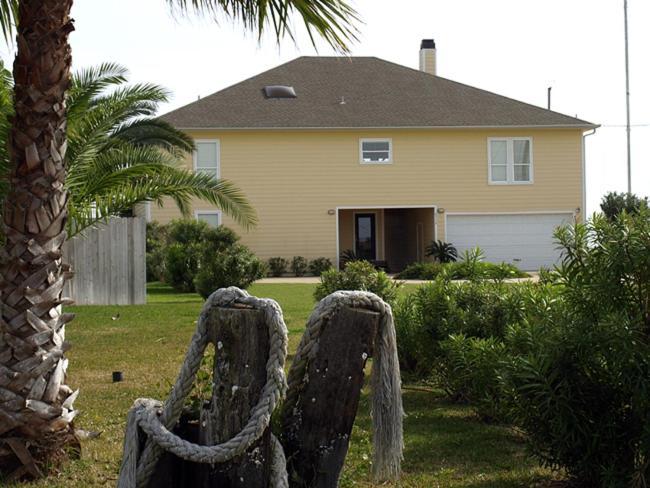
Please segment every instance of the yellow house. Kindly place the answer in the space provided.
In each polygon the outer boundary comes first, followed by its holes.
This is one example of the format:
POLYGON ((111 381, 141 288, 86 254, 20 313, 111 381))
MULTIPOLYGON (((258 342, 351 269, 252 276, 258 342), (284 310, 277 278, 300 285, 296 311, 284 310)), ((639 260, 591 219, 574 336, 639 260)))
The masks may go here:
MULTIPOLYGON (((422 41, 419 71, 372 57, 301 57, 164 115, 163 119, 188 132, 196 141, 196 152, 186 164, 196 171, 207 171, 229 180, 243 190, 258 213, 259 225, 251 231, 240 230, 231 219, 198 200, 193 209, 197 218, 235 228, 245 243, 261 258, 303 256, 309 259, 324 256, 336 263, 342 252, 350 249, 363 258, 384 262, 390 270, 398 270, 411 262, 425 259, 425 248, 432 239, 452 242, 460 251, 480 245, 489 260, 512 262, 527 270, 556 262, 558 258, 551 234, 557 225, 582 218, 585 206, 584 134, 597 125, 439 77, 435 72, 435 46, 432 40, 422 41)), ((180 216, 172 203, 148 209, 150 219, 165 223, 180 216)))

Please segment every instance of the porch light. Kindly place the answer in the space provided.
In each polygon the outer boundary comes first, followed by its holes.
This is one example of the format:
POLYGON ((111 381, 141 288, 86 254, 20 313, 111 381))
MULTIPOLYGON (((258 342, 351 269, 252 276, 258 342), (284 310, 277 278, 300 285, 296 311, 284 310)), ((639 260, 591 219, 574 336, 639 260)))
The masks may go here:
POLYGON ((440 214, 444 214, 445 212, 445 208, 438 208, 437 211, 440 214))
POLYGON ((333 209, 328 209, 327 213, 329 214, 327 215, 335 215, 335 210, 333 209))

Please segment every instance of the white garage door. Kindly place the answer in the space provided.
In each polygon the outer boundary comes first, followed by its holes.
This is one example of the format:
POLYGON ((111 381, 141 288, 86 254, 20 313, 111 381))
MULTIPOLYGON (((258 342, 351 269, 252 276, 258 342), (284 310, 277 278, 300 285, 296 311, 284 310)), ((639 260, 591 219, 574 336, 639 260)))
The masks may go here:
POLYGON ((556 263, 561 255, 553 238, 554 229, 560 225, 573 222, 573 214, 561 214, 459 215, 447 215, 446 240, 456 246, 460 254, 465 250, 478 246, 485 252, 487 262, 506 262, 514 264, 526 271, 536 271, 542 266, 549 267, 556 263))

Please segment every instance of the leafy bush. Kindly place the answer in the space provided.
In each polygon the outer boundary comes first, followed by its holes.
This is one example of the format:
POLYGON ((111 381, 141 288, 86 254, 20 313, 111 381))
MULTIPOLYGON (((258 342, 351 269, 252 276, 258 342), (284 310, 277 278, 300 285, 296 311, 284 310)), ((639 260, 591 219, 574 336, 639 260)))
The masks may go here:
POLYGON ((395 276, 399 279, 409 279, 432 280, 436 279, 439 274, 441 273, 444 268, 440 263, 434 262, 417 262, 409 265, 395 276))
POLYGON ((500 421, 507 419, 507 405, 502 387, 499 381, 500 365, 507 353, 506 347, 501 340, 493 337, 485 338, 467 337, 462 334, 451 336, 441 343, 441 351, 443 358, 439 372, 440 386, 457 400, 465 401, 471 403, 480 417, 486 421, 500 421))
POLYGON ((268 259, 268 265, 270 272, 271 276, 278 277, 282 276, 286 271, 289 264, 288 260, 284 258, 280 257, 273 257, 268 259))
POLYGON ((618 216, 625 211, 626 213, 631 214, 637 213, 642 208, 648 208, 649 204, 647 197, 641 198, 632 193, 624 193, 610 192, 603 196, 600 206, 602 211, 609 220, 613 220, 618 216))
POLYGON ((454 334, 463 334, 468 337, 485 338, 504 338, 506 327, 520 322, 525 318, 527 308, 534 303, 533 297, 540 293, 538 285, 527 283, 509 284, 489 281, 457 282, 450 281, 448 276, 442 275, 432 282, 421 286, 409 296, 400 298, 394 308, 400 360, 404 371, 423 377, 428 376, 439 369, 442 360, 441 343, 454 334))
POLYGON ((321 276, 321 283, 315 288, 314 297, 319 300, 336 291, 341 290, 360 290, 373 292, 387 302, 391 303, 396 299, 401 283, 395 281, 384 272, 376 270, 372 264, 366 261, 349 262, 344 270, 340 271, 330 269, 324 272, 321 276))
POLYGON ((309 271, 312 275, 316 276, 320 276, 326 271, 332 268, 332 263, 330 259, 324 257, 320 257, 313 260, 309 263, 309 271))
POLYGON ((202 221, 190 220, 177 220, 167 226, 168 244, 164 252, 164 271, 165 281, 178 291, 183 292, 197 291, 197 282, 201 283, 202 295, 211 286, 239 286, 244 288, 250 284, 250 280, 259 279, 259 270, 266 268, 243 246, 238 244, 239 238, 231 229, 223 226, 212 228, 202 221), (201 277, 197 280, 200 271, 201 277))
POLYGON ((260 260, 245 246, 239 244, 235 244, 215 252, 204 252, 201 262, 201 266, 194 280, 196 290, 203 298, 207 298, 212 292, 220 288, 234 286, 244 289, 248 288, 253 282, 265 276, 267 270, 265 264, 260 260))
POLYGON ((511 393, 511 417, 526 432, 531 451, 547 466, 563 469, 583 486, 604 487, 643 486, 650 477, 650 319, 650 211, 641 208, 636 215, 623 213, 610 220, 603 216, 596 216, 588 223, 559 229, 555 235, 563 248, 563 262, 552 277, 561 299, 550 307, 550 313, 539 315, 510 330, 505 343, 512 352, 512 358, 503 365, 502 376, 505 390, 511 393))
POLYGON ((186 244, 176 243, 175 242, 167 246, 165 253, 165 266, 164 270, 165 282, 172 286, 176 291, 183 292, 192 292, 195 290, 194 285, 194 277, 198 271, 201 252, 200 245, 196 243, 186 244))
POLYGON ((149 222, 146 228, 146 264, 147 282, 164 280, 164 272, 165 250, 169 238, 167 228, 155 222, 149 222))
POLYGON ((308 262, 304 257, 300 256, 294 256, 291 263, 291 269, 295 276, 300 277, 304 276, 308 268, 308 262))
POLYGON ((439 240, 433 241, 427 246, 426 251, 426 255, 433 257, 437 261, 441 263, 447 263, 456 261, 458 257, 458 253, 456 247, 449 243, 439 240))

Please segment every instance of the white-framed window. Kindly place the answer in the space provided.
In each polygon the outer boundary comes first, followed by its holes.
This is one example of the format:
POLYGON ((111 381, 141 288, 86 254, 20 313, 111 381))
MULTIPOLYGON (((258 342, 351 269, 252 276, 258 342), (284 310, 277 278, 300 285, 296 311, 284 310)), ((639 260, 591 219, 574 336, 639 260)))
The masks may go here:
POLYGON ((392 163, 392 139, 381 138, 383 139, 360 139, 359 149, 360 153, 360 163, 365 164, 388 164, 392 163))
POLYGON ((203 140, 195 140, 194 163, 194 172, 202 172, 219 177, 220 175, 220 142, 216 139, 207 139, 203 140))
POLYGON ((533 182, 532 137, 492 137, 488 139, 488 168, 489 178, 488 180, 490 184, 529 184, 533 182))
POLYGON ((221 223, 221 211, 215 210, 195 210, 195 217, 197 220, 206 222, 210 227, 218 227, 221 223))

